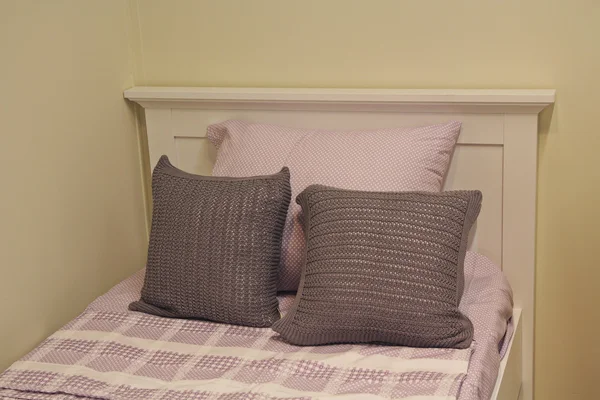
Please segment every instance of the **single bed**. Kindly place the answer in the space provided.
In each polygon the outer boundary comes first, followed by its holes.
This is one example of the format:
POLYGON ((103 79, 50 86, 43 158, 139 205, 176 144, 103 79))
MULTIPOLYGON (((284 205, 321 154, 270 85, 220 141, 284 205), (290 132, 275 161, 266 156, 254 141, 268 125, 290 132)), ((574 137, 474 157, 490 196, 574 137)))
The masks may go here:
MULTIPOLYGON (((368 398, 506 399, 532 399, 533 319, 537 114, 554 100, 554 91, 442 91, 269 89, 135 88, 127 91, 125 96, 144 107, 149 150, 149 165, 155 165, 161 154, 167 154, 179 168, 196 173, 209 173, 215 156, 205 136, 208 124, 234 118, 310 128, 366 128, 432 124, 452 119, 462 121, 463 127, 446 182, 445 189, 480 189, 486 200, 470 240, 471 252, 465 264, 469 272, 461 308, 475 324, 475 344, 464 350, 423 349, 370 345, 346 345, 303 347, 287 345, 267 330, 196 321, 159 318, 126 311, 126 304, 139 295, 142 275, 137 274, 94 302, 85 312, 2 375, 0 396, 19 399, 130 398, 266 399, 281 398, 368 398), (511 310, 509 291, 504 275, 512 287, 515 307, 511 310)), ((281 297, 280 306, 285 311, 290 297, 281 297)))

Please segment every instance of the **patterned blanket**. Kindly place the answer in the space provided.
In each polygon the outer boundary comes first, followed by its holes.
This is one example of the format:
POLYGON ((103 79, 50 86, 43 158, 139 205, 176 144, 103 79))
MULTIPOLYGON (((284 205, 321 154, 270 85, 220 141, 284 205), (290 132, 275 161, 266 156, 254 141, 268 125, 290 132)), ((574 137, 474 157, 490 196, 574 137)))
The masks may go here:
MULTIPOLYGON (((481 256, 470 254, 466 262, 476 274, 467 279, 462 307, 473 321, 475 328, 475 342, 469 349, 429 349, 376 345, 342 345, 299 347, 285 343, 270 329, 242 327, 201 321, 162 318, 125 310, 128 302, 138 297, 143 278, 142 272, 122 283, 90 305, 86 311, 0 375, 0 398, 42 400, 94 398, 99 399, 200 399, 204 400, 339 399, 472 399, 489 397, 496 377, 504 335, 512 307, 508 285, 496 267, 481 256)), ((285 296, 279 301, 283 313, 291 304, 293 297, 285 296)))

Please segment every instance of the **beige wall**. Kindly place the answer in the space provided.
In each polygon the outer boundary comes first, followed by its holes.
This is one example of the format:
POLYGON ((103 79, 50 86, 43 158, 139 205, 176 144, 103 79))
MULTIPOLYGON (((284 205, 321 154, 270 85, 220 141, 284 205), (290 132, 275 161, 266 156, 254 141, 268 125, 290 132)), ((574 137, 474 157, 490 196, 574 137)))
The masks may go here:
POLYGON ((593 0, 424 1, 420 0, 254 0, 186 1, 138 0, 142 48, 143 82, 153 85, 434 88, 557 88, 558 100, 553 112, 544 113, 540 138, 537 278, 536 399, 600 399, 600 365, 596 361, 600 355, 600 273, 597 250, 600 245, 600 172, 595 157, 600 148, 600 131, 596 123, 600 104, 600 2, 593 0))
POLYGON ((122 89, 132 85, 133 61, 130 56, 128 33, 129 22, 128 3, 122 0, 66 1, 0 0, 0 159, 3 163, 0 195, 0 371, 32 348, 40 341, 80 312, 89 302, 144 263, 146 231, 135 119, 132 111, 122 98, 122 89))

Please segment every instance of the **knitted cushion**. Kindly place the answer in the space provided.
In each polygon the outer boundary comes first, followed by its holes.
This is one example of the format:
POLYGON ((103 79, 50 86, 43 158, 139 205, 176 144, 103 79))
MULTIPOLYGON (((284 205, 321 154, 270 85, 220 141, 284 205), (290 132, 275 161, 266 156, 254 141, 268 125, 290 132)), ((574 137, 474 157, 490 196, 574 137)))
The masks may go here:
POLYGON ((415 192, 367 192, 344 190, 318 185, 311 185, 296 198, 302 208, 307 246, 306 259, 299 290, 293 308, 271 328, 287 340, 296 345, 311 345, 347 342, 381 342, 416 347, 446 347, 467 348, 472 341, 473 325, 458 309, 464 283, 463 267, 469 232, 479 213, 482 196, 480 191, 456 191, 437 193, 415 192))
MULTIPOLYGON (((274 173, 284 165, 290 167, 291 175, 292 197, 296 196, 310 184, 322 184, 347 189, 381 191, 440 191, 461 126, 460 121, 421 127, 406 127, 371 130, 333 131, 291 128, 233 120, 209 126, 208 137, 219 149, 213 172, 215 176, 243 176, 274 173)), ((284 231, 281 265, 278 286, 279 290, 297 290, 302 269, 305 244, 299 218, 300 206, 291 204, 284 231)))
POLYGON ((129 309, 167 317, 196 318, 241 325, 267 327, 279 318, 276 290, 277 269, 279 264, 282 232, 291 195, 288 168, 274 175, 242 178, 222 178, 189 174, 172 166, 164 155, 155 167, 152 178, 153 212, 146 273, 140 301, 131 304, 129 309))

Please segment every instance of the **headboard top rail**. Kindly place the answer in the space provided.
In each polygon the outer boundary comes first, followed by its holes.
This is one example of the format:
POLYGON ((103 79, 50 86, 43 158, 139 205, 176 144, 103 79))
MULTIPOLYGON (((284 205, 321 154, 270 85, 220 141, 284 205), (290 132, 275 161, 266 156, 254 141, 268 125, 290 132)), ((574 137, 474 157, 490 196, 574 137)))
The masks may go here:
POLYGON ((525 112, 537 113, 555 101, 555 89, 535 89, 531 90, 515 89, 329 89, 307 88, 252 88, 208 87, 147 87, 141 86, 125 90, 124 97, 148 107, 152 103, 223 102, 238 103, 292 103, 299 104, 358 105, 363 104, 396 105, 400 106, 421 104, 454 106, 465 105, 495 106, 498 112, 503 112, 498 107, 508 107, 505 112, 515 112, 515 106, 521 107, 520 113, 525 112))

